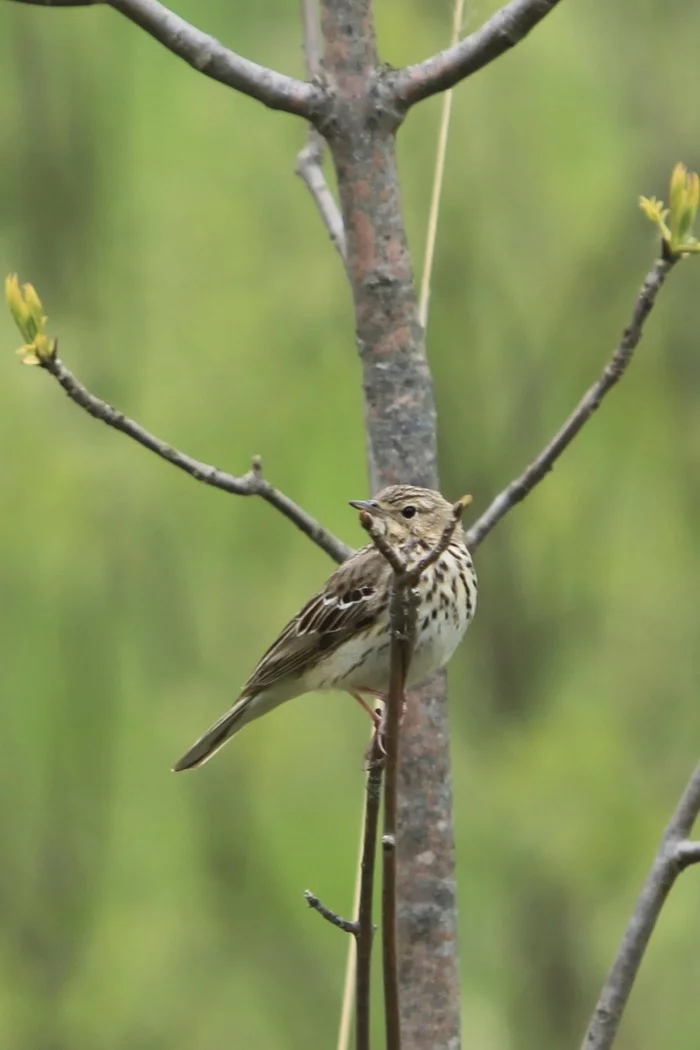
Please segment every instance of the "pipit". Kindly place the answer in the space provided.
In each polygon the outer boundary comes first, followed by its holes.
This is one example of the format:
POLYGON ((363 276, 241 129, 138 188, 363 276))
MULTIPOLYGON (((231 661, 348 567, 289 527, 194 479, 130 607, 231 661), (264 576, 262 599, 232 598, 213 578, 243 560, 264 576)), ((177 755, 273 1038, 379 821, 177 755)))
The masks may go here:
MULTIPOLYGON (((363 693, 381 698, 389 688, 390 619, 389 612, 393 570, 373 543, 355 552, 331 575, 322 589, 298 612, 267 651, 243 687, 238 701, 208 730, 173 767, 176 772, 202 765, 245 725, 290 699, 312 691, 333 690, 347 691, 373 714, 362 698, 363 693)), ((449 661, 475 612, 478 583, 461 525, 457 523, 447 548, 420 576, 415 642, 407 682, 409 686, 420 683, 449 661)), ((372 500, 350 501, 352 507, 370 514, 390 544, 410 567, 437 545, 454 512, 452 506, 436 491, 404 485, 386 487, 372 500)))

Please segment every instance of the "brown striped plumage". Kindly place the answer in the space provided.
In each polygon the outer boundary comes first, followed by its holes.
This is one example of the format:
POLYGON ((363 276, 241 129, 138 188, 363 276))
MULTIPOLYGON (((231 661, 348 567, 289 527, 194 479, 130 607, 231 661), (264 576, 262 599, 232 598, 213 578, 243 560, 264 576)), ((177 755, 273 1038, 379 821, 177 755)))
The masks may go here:
MULTIPOLYGON (((389 663, 389 603, 392 569, 373 544, 358 550, 331 575, 322 590, 303 607, 266 652, 243 687, 237 703, 209 729, 173 767, 178 771, 202 765, 240 728, 289 699, 315 690, 335 690, 380 695, 388 689, 389 663)), ((421 576, 416 640, 409 675, 409 685, 418 683, 448 662, 475 612, 478 580, 459 523, 446 550, 421 576)), ((373 500, 351 502, 357 508, 369 511, 405 559, 418 559, 436 545, 452 513, 452 507, 438 492, 401 484, 384 489, 373 500)))

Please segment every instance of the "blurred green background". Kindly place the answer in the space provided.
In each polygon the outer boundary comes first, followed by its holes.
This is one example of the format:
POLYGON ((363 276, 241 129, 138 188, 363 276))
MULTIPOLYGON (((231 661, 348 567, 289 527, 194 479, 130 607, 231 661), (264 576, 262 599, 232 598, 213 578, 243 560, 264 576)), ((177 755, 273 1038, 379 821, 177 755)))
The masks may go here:
MULTIPOLYGON (((229 704, 258 654, 328 573, 329 561, 269 506, 207 490, 76 409, 50 378, 13 357, 19 338, 2 310, 0 374, 0 740, 0 1046, 9 1050, 314 1050, 334 1046, 346 941, 306 909, 301 892, 308 886, 341 912, 351 908, 367 724, 351 700, 306 697, 251 728, 199 775, 172 777, 169 764, 229 704)), ((450 672, 462 956, 465 1047, 483 1050, 549 1050, 576 1046, 667 818, 698 752, 700 449, 700 262, 686 262, 664 290, 630 374, 547 479, 479 550, 480 612, 450 672)), ((0 267, 37 284, 68 365, 96 392, 189 453, 241 474, 259 452, 271 479, 351 543, 363 540, 346 500, 366 493, 360 374, 344 275, 293 165, 306 129, 198 75, 109 9, 52 11, 0 5, 0 267)), ((700 10, 693 1, 569 0, 522 45, 457 91, 428 334, 439 404, 442 486, 450 497, 472 490, 478 510, 539 450, 610 356, 656 249, 654 232, 636 207, 638 193, 664 195, 676 160, 699 166, 697 52, 700 10)), ((618 1045, 622 1048, 696 1048, 700 872, 682 878, 654 936, 618 1045)), ((299 20, 294 0, 181 0, 177 10, 251 58, 302 75, 299 20)), ((397 66, 445 46, 452 14, 449 0, 378 0, 377 19, 383 57, 397 66)), ((433 99, 413 113, 399 136, 407 225, 420 272, 440 102, 433 99)), ((482 0, 469 6, 472 29, 498 6, 482 0)))

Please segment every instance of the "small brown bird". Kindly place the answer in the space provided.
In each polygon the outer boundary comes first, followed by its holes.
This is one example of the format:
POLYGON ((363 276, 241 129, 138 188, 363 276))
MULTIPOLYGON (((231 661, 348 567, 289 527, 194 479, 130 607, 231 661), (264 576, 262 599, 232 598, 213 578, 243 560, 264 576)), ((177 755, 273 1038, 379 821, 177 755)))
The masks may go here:
MULTIPOLYGON (((369 711, 360 694, 365 693, 380 697, 388 691, 390 635, 389 606, 393 570, 373 543, 352 554, 329 578, 324 587, 294 617, 258 663, 233 707, 217 721, 173 767, 175 772, 203 765, 240 728, 290 699, 311 691, 338 690, 349 692, 369 711)), ((449 661, 475 612, 478 582, 459 522, 444 553, 422 575, 417 586, 420 593, 415 643, 407 683, 415 686, 449 661)), ((372 500, 349 502, 356 509, 369 512, 409 566, 428 553, 439 541, 452 515, 452 506, 438 492, 406 485, 386 487, 372 500)))

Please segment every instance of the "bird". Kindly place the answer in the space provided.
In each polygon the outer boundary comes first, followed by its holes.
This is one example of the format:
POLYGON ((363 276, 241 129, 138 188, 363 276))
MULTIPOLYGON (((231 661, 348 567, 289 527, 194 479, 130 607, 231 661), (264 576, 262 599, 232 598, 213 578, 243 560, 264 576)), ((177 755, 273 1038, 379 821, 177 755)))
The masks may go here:
MULTIPOLYGON (((172 768, 177 772, 202 766, 241 728, 289 700, 309 692, 329 690, 347 691, 375 718, 376 714, 364 701, 362 693, 382 699, 389 687, 390 653, 390 601, 394 570, 373 542, 351 554, 279 634, 246 681, 235 704, 194 743, 172 768)), ((459 520, 444 551, 422 574, 417 585, 419 595, 413 652, 406 685, 417 685, 449 661, 475 613, 477 594, 477 577, 459 520)), ((453 506, 439 492, 410 485, 389 485, 370 500, 350 500, 349 505, 369 518, 409 567, 437 546, 453 515, 453 506)))

